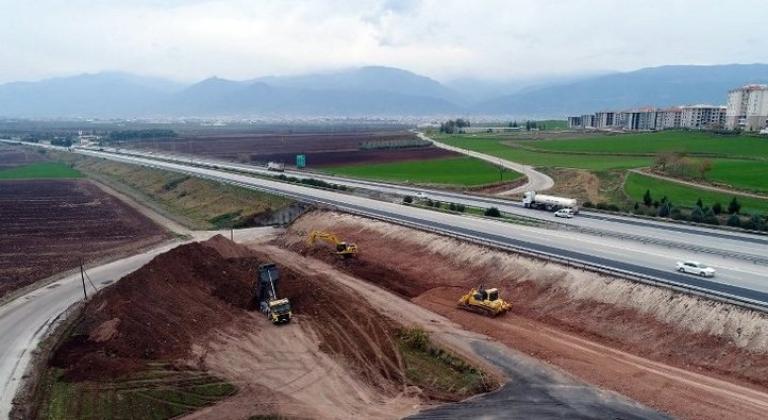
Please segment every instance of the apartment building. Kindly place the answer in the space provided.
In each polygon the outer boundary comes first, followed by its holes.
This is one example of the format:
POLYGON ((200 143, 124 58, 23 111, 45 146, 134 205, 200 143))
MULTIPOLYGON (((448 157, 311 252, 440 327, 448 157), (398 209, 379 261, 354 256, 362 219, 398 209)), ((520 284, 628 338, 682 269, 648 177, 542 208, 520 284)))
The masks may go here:
POLYGON ((760 84, 751 84, 729 91, 725 121, 725 127, 728 129, 742 129, 748 131, 758 131, 768 127, 768 85, 760 84))
POLYGON ((656 121, 655 125, 657 130, 680 128, 681 126, 682 111, 682 107, 672 107, 674 108, 661 109, 657 111, 656 116, 656 121))
POLYGON ((700 104, 681 107, 682 112, 681 114, 680 127, 692 129, 715 129, 724 127, 726 119, 726 106, 718 106, 700 104))
POLYGON ((656 123, 658 111, 653 108, 644 108, 642 109, 631 110, 621 113, 624 115, 622 128, 629 130, 653 130, 657 128, 656 123))

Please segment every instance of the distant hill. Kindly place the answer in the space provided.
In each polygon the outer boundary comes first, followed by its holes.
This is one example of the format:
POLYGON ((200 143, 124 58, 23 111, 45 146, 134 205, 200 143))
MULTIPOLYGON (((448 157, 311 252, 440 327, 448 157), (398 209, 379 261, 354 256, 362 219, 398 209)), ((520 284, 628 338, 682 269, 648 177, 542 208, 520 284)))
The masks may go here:
POLYGON ((17 82, 0 85, 0 116, 42 118, 105 117, 213 117, 220 116, 243 117, 266 116, 299 117, 309 116, 356 117, 371 116, 375 117, 471 115, 529 117, 560 117, 570 114, 589 113, 604 109, 621 109, 648 105, 665 106, 692 103, 724 104, 728 90, 747 83, 768 82, 768 64, 688 66, 668 66, 594 76, 576 76, 566 83, 565 78, 541 79, 532 85, 521 82, 495 82, 467 79, 452 82, 450 87, 429 78, 396 68, 372 66, 341 71, 293 76, 273 76, 244 81, 234 81, 213 77, 191 85, 184 85, 161 79, 143 77, 122 73, 100 73, 50 79, 36 82, 17 82))
POLYGON ((473 108, 476 113, 491 114, 549 116, 561 116, 572 114, 589 113, 605 109, 621 109, 651 105, 656 106, 667 106, 698 103, 725 104, 728 90, 749 83, 768 83, 768 64, 751 64, 747 65, 682 66, 666 66, 595 77, 571 83, 543 87, 496 98, 477 105, 473 108))

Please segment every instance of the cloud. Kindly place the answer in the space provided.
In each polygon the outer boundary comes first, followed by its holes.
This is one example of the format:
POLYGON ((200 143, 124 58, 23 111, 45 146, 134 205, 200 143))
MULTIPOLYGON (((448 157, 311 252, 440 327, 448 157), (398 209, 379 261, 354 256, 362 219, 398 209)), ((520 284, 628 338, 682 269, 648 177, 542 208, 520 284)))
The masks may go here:
POLYGON ((768 14, 762 0, 722 1, 649 0, 641 3, 619 3, 607 0, 480 0, 471 2, 456 0, 267 0, 175 1, 145 0, 132 1, 38 0, 31 2, 0 0, 0 81, 27 80, 77 73, 118 70, 190 81, 216 75, 240 80, 271 74, 292 74, 373 64, 400 67, 441 79, 464 77, 508 79, 601 70, 623 70, 666 64, 702 64, 768 61, 768 38, 760 35, 768 14))

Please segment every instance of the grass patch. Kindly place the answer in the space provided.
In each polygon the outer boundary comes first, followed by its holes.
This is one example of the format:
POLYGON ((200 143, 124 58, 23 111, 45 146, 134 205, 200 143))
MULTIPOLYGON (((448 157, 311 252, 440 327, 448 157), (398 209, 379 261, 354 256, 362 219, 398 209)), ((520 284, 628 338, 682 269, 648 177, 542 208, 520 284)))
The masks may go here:
MULTIPOLYGON (((634 156, 607 156, 601 155, 549 153, 515 147, 507 144, 508 139, 503 137, 489 137, 477 135, 455 135, 453 136, 438 136, 439 140, 450 145, 502 158, 508 160, 534 166, 586 169, 593 170, 625 169, 649 166, 653 161, 652 157, 634 156)), ((534 144, 544 143, 541 141, 534 144)))
POLYGON ((509 170, 499 171, 498 167, 483 161, 469 157, 452 158, 412 161, 372 164, 340 166, 325 168, 326 171, 336 174, 356 178, 425 184, 435 184, 469 186, 475 186, 514 181, 523 175, 509 170))
POLYGON ((0 171, 0 180, 36 179, 71 179, 82 178, 83 174, 69 166, 63 163, 57 162, 40 162, 27 165, 1 170, 0 171))
POLYGON ((712 170, 707 173, 705 177, 709 181, 728 185, 732 187, 755 192, 768 194, 768 162, 755 161, 735 160, 718 159, 713 162, 712 170))
MULTIPOLYGON (((641 202, 646 191, 650 189, 653 200, 658 200, 665 196, 676 206, 692 208, 696 205, 696 202, 700 197, 706 206, 710 206, 716 202, 721 203, 725 208, 734 196, 729 194, 715 192, 687 186, 635 173, 628 173, 624 188, 625 192, 632 201, 641 202)), ((738 196, 737 200, 742 204, 742 213, 752 213, 768 214, 768 201, 754 198, 738 196)))
POLYGON ((290 205, 293 200, 257 191, 152 168, 147 168, 100 159, 62 154, 60 158, 69 160, 75 167, 90 176, 153 207, 158 211, 193 229, 206 229, 240 227, 248 227, 259 215, 270 213, 290 205))
POLYGON ((672 151, 690 154, 706 154, 727 157, 768 158, 768 140, 756 137, 735 135, 720 135, 712 133, 699 131, 678 131, 666 131, 608 136, 600 136, 567 140, 548 140, 540 141, 530 145, 538 149, 561 152, 647 154, 672 151))
POLYGON ((482 372, 458 357, 435 346, 431 341, 427 333, 419 328, 401 329, 398 335, 398 345, 406 367, 406 378, 412 385, 416 385, 437 397, 452 400, 461 399, 479 393, 490 391, 495 387, 494 383, 482 372))
POLYGON ((196 371, 181 371, 163 368, 137 372, 113 382, 66 382, 61 379, 62 370, 51 368, 45 373, 44 396, 39 419, 121 419, 130 418, 153 419, 167 419, 187 414, 234 394, 237 390, 234 386, 204 373, 196 371))

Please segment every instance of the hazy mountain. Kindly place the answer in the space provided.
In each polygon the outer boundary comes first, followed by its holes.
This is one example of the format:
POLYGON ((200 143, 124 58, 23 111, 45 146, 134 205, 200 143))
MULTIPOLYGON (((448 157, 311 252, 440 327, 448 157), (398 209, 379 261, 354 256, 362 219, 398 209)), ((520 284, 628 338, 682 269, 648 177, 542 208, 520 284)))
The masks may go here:
POLYGON ((530 90, 548 86, 570 83, 615 72, 603 72, 595 72, 563 75, 516 78, 505 80, 488 80, 468 77, 455 79, 445 82, 445 85, 462 96, 466 100, 476 104, 488 101, 503 96, 515 94, 530 90))
POLYGON ((483 103, 474 108, 475 112, 487 114, 543 116, 564 116, 568 114, 589 113, 605 109, 620 109, 644 106, 667 106, 698 103, 722 104, 726 102, 727 91, 747 83, 768 83, 768 64, 751 64, 747 65, 684 66, 667 66, 643 69, 631 72, 605 75, 575 82, 543 87, 500 97, 483 103))
POLYGON ((458 102, 463 100, 461 95, 433 79, 404 70, 390 67, 376 66, 369 66, 359 68, 327 73, 320 73, 295 76, 271 76, 255 79, 275 87, 285 87, 297 89, 326 90, 354 92, 382 92, 438 98, 458 102))
POLYGON ((255 116, 425 116, 448 115, 500 115, 520 117, 560 117, 570 114, 590 113, 603 109, 620 109, 647 105, 664 106, 692 103, 724 104, 729 89, 751 82, 768 82, 768 64, 747 65, 687 66, 669 66, 596 76, 567 81, 563 79, 539 79, 533 84, 485 81, 467 79, 451 82, 451 88, 431 79, 407 71, 385 67, 367 67, 337 72, 285 77, 267 77, 246 81, 234 81, 213 77, 191 85, 183 85, 165 80, 120 73, 102 73, 50 79, 37 82, 17 82, 0 85, 0 116, 48 118, 55 117, 102 117, 255 116), (494 94, 499 96, 472 106, 473 99, 494 94))

